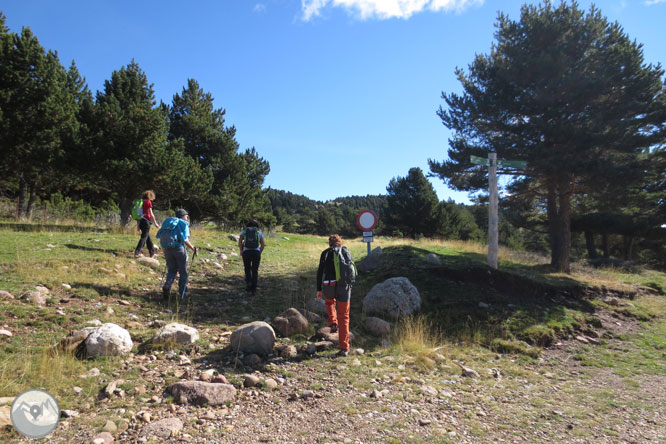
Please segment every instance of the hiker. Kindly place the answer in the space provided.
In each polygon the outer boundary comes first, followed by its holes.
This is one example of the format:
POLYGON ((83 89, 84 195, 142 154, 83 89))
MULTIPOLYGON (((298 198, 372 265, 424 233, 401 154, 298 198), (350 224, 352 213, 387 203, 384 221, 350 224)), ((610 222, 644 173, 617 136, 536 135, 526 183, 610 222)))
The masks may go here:
POLYGON ((167 267, 167 274, 162 290, 164 299, 169 300, 170 290, 177 273, 179 277, 178 285, 180 298, 184 300, 188 279, 188 266, 187 268, 188 256, 185 246, 191 249, 196 257, 197 249, 190 241, 189 216, 186 210, 182 209, 175 210, 175 217, 170 217, 165 220, 156 235, 163 249, 167 267))
POLYGON ((261 258, 261 254, 265 246, 263 233, 259 229, 259 224, 256 219, 252 219, 247 225, 245 229, 241 231, 238 244, 243 259, 245 275, 246 289, 254 295, 256 292, 258 276, 258 270, 261 258))
POLYGON ((328 323, 331 333, 339 333, 339 351, 336 355, 343 357, 349 354, 349 325, 350 303, 352 285, 356 275, 351 254, 347 248, 342 246, 341 236, 334 234, 328 238, 329 247, 321 253, 317 275, 317 288, 316 297, 321 300, 324 296, 326 310, 328 317, 328 323))
POLYGON ((155 258, 157 257, 152 240, 150 236, 150 228, 151 224, 155 224, 156 228, 160 229, 160 226, 156 220, 152 209, 153 207, 152 201, 156 198, 155 193, 151 190, 147 190, 142 193, 142 214, 137 223, 137 230, 141 232, 141 236, 134 252, 135 257, 144 256, 141 252, 144 245, 146 245, 148 249, 150 257, 155 258))

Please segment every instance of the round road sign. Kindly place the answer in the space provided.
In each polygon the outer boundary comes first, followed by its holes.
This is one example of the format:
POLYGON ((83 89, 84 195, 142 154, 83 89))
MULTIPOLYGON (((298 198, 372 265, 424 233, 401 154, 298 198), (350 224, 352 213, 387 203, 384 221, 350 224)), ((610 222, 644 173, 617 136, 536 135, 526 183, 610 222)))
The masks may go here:
POLYGON ((360 212, 357 217, 357 225, 361 230, 365 231, 369 231, 373 229, 377 224, 378 219, 376 214, 371 210, 367 209, 360 212))

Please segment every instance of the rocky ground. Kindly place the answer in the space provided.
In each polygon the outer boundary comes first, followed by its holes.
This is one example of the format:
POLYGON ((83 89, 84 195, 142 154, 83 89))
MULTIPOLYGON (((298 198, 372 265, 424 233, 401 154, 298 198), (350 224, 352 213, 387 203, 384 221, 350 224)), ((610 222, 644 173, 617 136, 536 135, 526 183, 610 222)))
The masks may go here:
MULTIPOLYGON (((536 361, 509 355, 498 355, 481 348, 449 345, 424 353, 409 353, 390 346, 368 350, 356 349, 346 358, 335 358, 335 347, 320 342, 314 354, 306 353, 307 342, 278 338, 282 351, 249 366, 228 347, 231 331, 195 323, 203 343, 176 348, 162 347, 121 358, 111 370, 99 371, 92 360, 81 380, 95 379, 93 393, 76 386, 70 387, 81 402, 63 412, 63 418, 48 443, 135 443, 168 442, 207 443, 538 443, 626 443, 666 442, 666 378, 663 371, 626 374, 607 367, 597 367, 580 360, 582 354, 641 353, 628 337, 641 334, 644 326, 631 317, 599 312, 602 323, 597 333, 556 343, 536 361), (220 405, 181 404, 167 389, 173 382, 184 381, 230 382, 237 390, 233 400, 220 405)), ((125 325, 143 331, 161 326, 137 312, 125 325)), ((0 433, 1 442, 27 442, 11 431, 0 433)), ((133 305, 126 301, 106 300, 104 304, 112 310, 133 305)), ((83 301, 66 302, 83 305, 83 301)))

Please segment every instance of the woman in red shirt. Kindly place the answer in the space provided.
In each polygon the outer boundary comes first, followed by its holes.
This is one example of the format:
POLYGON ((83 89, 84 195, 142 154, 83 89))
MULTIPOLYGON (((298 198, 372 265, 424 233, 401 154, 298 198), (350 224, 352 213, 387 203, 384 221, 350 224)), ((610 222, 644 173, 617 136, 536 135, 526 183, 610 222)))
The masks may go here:
POLYGON ((156 258, 158 256, 155 252, 153 243, 150 237, 150 225, 154 224, 159 230, 160 226, 156 220, 152 209, 153 207, 152 202, 155 198, 155 193, 151 190, 147 190, 142 193, 143 204, 142 208, 143 216, 138 222, 137 228, 141 233, 141 237, 135 249, 135 257, 139 257, 142 256, 141 250, 145 244, 147 246, 149 253, 152 258, 156 258))

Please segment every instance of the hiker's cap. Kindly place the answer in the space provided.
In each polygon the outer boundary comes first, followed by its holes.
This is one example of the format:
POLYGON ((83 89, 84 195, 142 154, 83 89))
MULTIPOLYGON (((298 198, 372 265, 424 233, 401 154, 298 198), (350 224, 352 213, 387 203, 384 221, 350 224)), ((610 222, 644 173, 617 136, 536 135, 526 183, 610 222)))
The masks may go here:
POLYGON ((175 212, 176 217, 181 218, 182 218, 187 215, 188 215, 188 212, 184 209, 177 209, 175 212))

